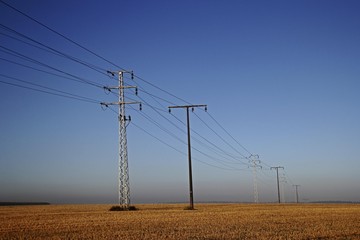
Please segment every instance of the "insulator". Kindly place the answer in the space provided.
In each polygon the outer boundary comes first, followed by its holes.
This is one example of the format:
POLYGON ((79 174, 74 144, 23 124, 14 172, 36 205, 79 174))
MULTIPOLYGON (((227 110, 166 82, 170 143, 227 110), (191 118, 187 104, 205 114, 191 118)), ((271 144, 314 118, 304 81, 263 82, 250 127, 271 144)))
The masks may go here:
POLYGON ((171 113, 171 108, 168 109, 169 113, 171 113))
POLYGON ((207 112, 207 106, 205 106, 205 112, 207 112))
POLYGON ((194 108, 192 108, 192 112, 194 112, 194 108))
POLYGON ((130 123, 131 121, 131 116, 129 114, 128 119, 130 123))
POLYGON ((140 103, 139 106, 139 110, 142 111, 142 103, 140 103))
POLYGON ((111 89, 109 87, 105 86, 103 86, 103 87, 105 94, 109 94, 111 91, 111 89))
POLYGON ((107 108, 105 104, 104 103, 100 103, 102 110, 106 110, 107 108))
POLYGON ((134 79, 134 75, 132 70, 131 75, 131 79, 133 80, 134 79))
POLYGON ((138 95, 138 88, 136 86, 135 91, 135 95, 138 95))

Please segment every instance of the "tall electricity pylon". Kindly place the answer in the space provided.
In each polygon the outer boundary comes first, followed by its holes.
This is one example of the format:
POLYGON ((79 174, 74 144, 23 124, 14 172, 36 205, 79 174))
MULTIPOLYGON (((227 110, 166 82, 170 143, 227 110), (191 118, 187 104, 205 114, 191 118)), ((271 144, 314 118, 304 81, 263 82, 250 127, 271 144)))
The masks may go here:
POLYGON ((277 183, 278 197, 278 203, 281 203, 280 194, 279 178, 278 170, 279 168, 284 169, 284 167, 279 166, 277 167, 271 167, 270 170, 273 169, 275 169, 277 174, 277 183))
POLYGON ((285 195, 285 185, 287 182, 285 175, 283 174, 281 177, 280 181, 282 186, 282 195, 281 193, 283 202, 284 203, 286 202, 285 195))
POLYGON ((260 164, 259 155, 255 155, 251 154, 249 158, 249 162, 251 165, 253 171, 253 175, 254 199, 254 203, 259 203, 258 189, 257 182, 257 169, 259 168, 263 168, 258 164, 260 164))
POLYGON ((126 129, 127 125, 126 122, 130 122, 131 118, 130 116, 126 117, 125 112, 125 104, 140 104, 140 111, 141 109, 141 102, 127 102, 126 103, 124 89, 135 88, 137 93, 137 86, 125 86, 123 77, 124 73, 130 73, 133 80, 133 72, 120 71, 116 72, 107 72, 113 76, 118 75, 118 79, 119 85, 115 87, 105 87, 103 88, 109 91, 113 89, 118 89, 118 102, 106 103, 102 103, 100 104, 107 107, 110 105, 118 105, 119 136, 119 147, 118 180, 119 202, 119 206, 124 209, 130 209, 130 191, 129 176, 128 161, 127 142, 126 129))
POLYGON ((183 106, 169 106, 169 112, 171 112, 171 109, 174 108, 185 108, 187 113, 187 125, 188 145, 188 153, 189 173, 189 187, 190 203, 189 210, 194 210, 193 195, 193 190, 192 173, 192 169, 191 150, 191 144, 190 129, 190 125, 189 108, 191 108, 193 112, 194 110, 194 108, 197 107, 204 107, 206 112, 207 110, 207 105, 187 105, 183 106))

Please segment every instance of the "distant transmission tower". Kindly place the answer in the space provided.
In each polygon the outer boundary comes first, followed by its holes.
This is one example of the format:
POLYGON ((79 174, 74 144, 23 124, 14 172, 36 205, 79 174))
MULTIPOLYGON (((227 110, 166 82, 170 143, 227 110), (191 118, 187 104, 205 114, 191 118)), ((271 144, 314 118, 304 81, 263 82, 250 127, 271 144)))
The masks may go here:
POLYGON ((285 195, 285 185, 287 182, 284 172, 283 174, 280 179, 280 180, 282 187, 282 195, 281 193, 283 202, 284 203, 286 202, 285 195))
POLYGON ((113 76, 118 75, 119 86, 113 87, 105 87, 103 88, 109 91, 113 89, 118 89, 119 99, 118 97, 118 102, 106 103, 100 103, 107 107, 110 105, 118 105, 119 134, 119 156, 118 179, 119 201, 120 207, 124 209, 130 209, 130 191, 129 176, 128 161, 127 142, 126 129, 127 125, 126 122, 131 122, 131 116, 126 117, 125 112, 125 104, 140 104, 140 111, 141 109, 141 102, 126 102, 125 98, 124 89, 135 88, 137 93, 137 86, 125 86, 123 78, 124 73, 130 73, 133 80, 133 72, 120 71, 116 72, 107 72, 113 76))
POLYGON ((257 182, 257 169, 259 168, 263 168, 258 164, 260 164, 259 155, 255 155, 251 154, 249 158, 249 162, 251 165, 253 172, 253 179, 254 197, 254 203, 259 203, 258 189, 257 182))

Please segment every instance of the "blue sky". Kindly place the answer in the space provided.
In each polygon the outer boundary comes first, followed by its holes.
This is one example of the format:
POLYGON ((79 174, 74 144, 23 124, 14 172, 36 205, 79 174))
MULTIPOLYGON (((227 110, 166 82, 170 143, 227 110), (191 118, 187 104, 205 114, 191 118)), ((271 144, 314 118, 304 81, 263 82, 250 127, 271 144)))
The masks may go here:
MULTIPOLYGON (((275 170, 269 170, 269 166, 283 166, 287 182, 285 188, 285 201, 294 201, 294 184, 300 184, 300 201, 336 200, 360 201, 359 177, 360 133, 359 91, 360 87, 360 21, 358 1, 77 1, 15 1, 11 5, 121 67, 130 70, 147 81, 126 79, 126 84, 139 86, 139 98, 130 89, 127 96, 143 103, 143 111, 139 112, 136 106, 126 108, 133 120, 127 128, 128 137, 131 195, 132 202, 183 202, 188 200, 187 146, 149 121, 145 116, 186 142, 185 111, 177 108, 170 114, 166 112, 169 105, 184 105, 183 99, 193 104, 208 104, 208 113, 197 108, 191 115, 192 132, 194 189, 195 201, 253 201, 253 176, 246 160, 239 155, 259 154, 263 169, 258 171, 259 201, 269 202, 277 200, 275 170), (245 151, 214 121, 212 117, 249 151, 245 151), (178 97, 172 97, 158 87, 178 97), (218 153, 220 149, 228 155, 218 153)), ((47 201, 55 203, 117 203, 117 175, 118 127, 116 114, 109 109, 105 111, 99 105, 51 95, 0 83, 0 201, 47 201)), ((100 88, 47 74, 17 65, 10 61, 52 72, 55 70, 29 62, 9 54, 7 49, 18 52, 62 71, 93 82, 101 86, 116 86, 114 79, 76 63, 10 38, 18 36, 1 26, 0 81, 26 86, 30 85, 3 76, 8 76, 99 101, 116 101, 116 96, 106 93, 100 88)), ((5 26, 55 49, 107 70, 120 70, 60 37, 0 3, 0 23, 5 26)))

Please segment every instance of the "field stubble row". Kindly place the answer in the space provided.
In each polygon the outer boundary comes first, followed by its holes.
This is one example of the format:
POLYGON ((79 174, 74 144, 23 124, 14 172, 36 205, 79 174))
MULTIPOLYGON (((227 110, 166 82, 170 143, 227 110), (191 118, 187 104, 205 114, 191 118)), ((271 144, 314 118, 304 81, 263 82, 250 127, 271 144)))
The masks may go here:
POLYGON ((288 204, 281 205, 269 204, 196 204, 196 211, 186 211, 183 204, 148 204, 146 205, 137 205, 138 211, 112 212, 108 211, 111 205, 65 205, 0 207, 0 239, 7 239, 124 239, 256 239, 360 239, 360 204, 300 204, 296 205, 288 204))

